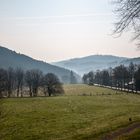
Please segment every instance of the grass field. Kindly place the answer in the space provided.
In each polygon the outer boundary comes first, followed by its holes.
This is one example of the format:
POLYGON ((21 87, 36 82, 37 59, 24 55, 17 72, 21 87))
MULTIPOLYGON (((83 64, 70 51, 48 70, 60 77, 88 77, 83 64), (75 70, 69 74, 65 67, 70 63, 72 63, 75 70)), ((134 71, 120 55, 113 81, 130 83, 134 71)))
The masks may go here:
MULTIPOLYGON (((47 140, 87 140, 100 139, 107 133, 129 124, 130 123, 128 119, 131 117, 133 122, 140 121, 140 96, 135 94, 130 94, 117 92, 110 89, 103 88, 91 86, 81 85, 64 85, 65 94, 61 96, 51 97, 24 98, 18 98, 5 99, 1 100, 1 111, 0 122, 0 140, 40 140, 38 139, 47 140)), ((137 131, 131 136, 138 136, 137 131)), ((123 139, 128 139, 128 137, 123 137, 123 139)))

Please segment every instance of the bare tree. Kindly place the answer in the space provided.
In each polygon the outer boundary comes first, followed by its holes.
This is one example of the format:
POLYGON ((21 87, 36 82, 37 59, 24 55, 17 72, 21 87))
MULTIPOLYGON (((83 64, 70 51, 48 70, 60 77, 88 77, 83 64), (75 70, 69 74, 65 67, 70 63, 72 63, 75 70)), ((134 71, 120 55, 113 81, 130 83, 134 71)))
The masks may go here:
POLYGON ((27 85, 29 88, 29 94, 31 98, 32 96, 32 74, 30 70, 29 70, 27 71, 26 72, 25 77, 25 81, 27 85))
POLYGON ((118 21, 115 25, 115 33, 120 34, 124 31, 124 30, 129 29, 134 31, 134 35, 133 39, 137 39, 139 40, 138 44, 140 47, 140 0, 114 0, 114 1, 117 6, 115 11, 118 17, 119 17, 118 21))
POLYGON ((45 96, 47 92, 48 93, 50 97, 52 94, 59 93, 59 94, 62 93, 60 94, 64 93, 64 91, 62 85, 60 81, 56 75, 52 73, 49 73, 45 75, 44 78, 44 84, 43 84, 45 91, 45 96))
POLYGON ((91 71, 88 73, 83 75, 82 79, 83 79, 84 84, 93 85, 94 85, 94 75, 93 71, 91 71))
POLYGON ((7 87, 8 93, 8 97, 10 97, 14 89, 15 81, 15 72, 13 68, 9 67, 7 71, 7 87))
POLYGON ((119 86, 121 89, 121 90, 125 87, 125 83, 128 83, 129 81, 129 72, 127 68, 123 65, 121 65, 116 67, 115 67, 113 71, 114 71, 114 78, 116 82, 115 82, 118 88, 119 86))
POLYGON ((95 83, 101 85, 102 83, 102 76, 100 71, 98 70, 97 69, 95 76, 95 83))
POLYGON ((42 78, 42 71, 38 70, 30 70, 26 71, 26 74, 25 79, 27 84, 29 88, 29 93, 31 97, 33 96, 37 96, 39 85, 40 87, 40 83, 42 78))
POLYGON ((21 98, 23 96, 22 91, 23 83, 24 73, 22 69, 21 68, 17 68, 15 72, 16 78, 17 94, 17 97, 19 97, 19 92, 21 89, 21 98))
POLYGON ((93 71, 91 71, 87 74, 88 76, 88 84, 90 85, 94 85, 94 75, 93 71))
POLYGON ((7 71, 3 69, 0 69, 0 98, 4 97, 3 96, 2 92, 5 91, 6 91, 7 85, 7 71))
POLYGON ((102 79, 102 85, 108 86, 110 84, 110 80, 109 73, 107 70, 103 70, 101 73, 102 79))
POLYGON ((135 83, 136 91, 140 91, 140 67, 138 67, 138 69, 135 73, 134 77, 135 79, 135 83))
POLYGON ((32 86, 33 96, 37 96, 38 92, 38 89, 40 85, 42 77, 42 71, 38 70, 31 70, 32 76, 32 86))

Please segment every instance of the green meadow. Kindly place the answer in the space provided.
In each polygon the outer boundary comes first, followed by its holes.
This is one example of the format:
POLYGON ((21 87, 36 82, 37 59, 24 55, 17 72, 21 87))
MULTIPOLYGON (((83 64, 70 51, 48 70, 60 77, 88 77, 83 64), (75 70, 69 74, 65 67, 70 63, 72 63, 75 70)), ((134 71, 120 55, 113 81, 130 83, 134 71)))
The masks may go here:
MULTIPOLYGON (((58 96, 51 97, 21 98, 17 98, 1 99, 0 102, 1 103, 0 110, 0 140, 92 140, 101 139, 107 134, 118 129, 128 125, 133 122, 137 122, 140 121, 140 95, 133 94, 129 93, 123 93, 113 90, 105 88, 92 86, 82 85, 64 85, 65 94, 58 96), (132 118, 132 122, 129 122, 129 118, 132 118)), ((132 137, 138 135, 138 130, 130 136, 132 137)), ((124 136, 122 139, 130 139, 124 136)))

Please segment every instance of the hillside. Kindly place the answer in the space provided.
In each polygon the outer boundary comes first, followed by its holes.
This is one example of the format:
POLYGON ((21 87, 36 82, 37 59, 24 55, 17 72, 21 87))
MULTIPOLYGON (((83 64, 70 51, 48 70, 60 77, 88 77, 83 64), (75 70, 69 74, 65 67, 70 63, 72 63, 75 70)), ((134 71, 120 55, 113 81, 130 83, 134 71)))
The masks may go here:
POLYGON ((109 55, 92 55, 90 56, 79 58, 72 59, 58 62, 52 63, 55 65, 69 69, 74 70, 76 72, 77 72, 82 75, 83 74, 88 72, 92 70, 94 71, 99 70, 106 69, 110 67, 112 67, 112 68, 121 64, 128 65, 129 65, 131 61, 132 62, 136 64, 140 64, 140 58, 134 58, 132 59, 124 57, 120 57, 109 55))
POLYGON ((108 55, 93 55, 89 56, 80 58, 72 59, 64 61, 62 61, 54 63, 53 64, 58 66, 70 69, 80 73, 81 75, 88 72, 92 70, 95 71, 99 69, 102 70, 100 69, 105 69, 109 67, 113 67, 117 65, 119 65, 120 62, 125 60, 128 58, 119 57, 108 55))
MULTIPOLYGON (((17 53, 14 51, 12 51, 6 48, 0 46, 0 67, 3 68, 8 69, 6 68, 11 67, 15 68, 20 67, 25 70, 34 69, 39 69, 45 73, 51 73, 49 72, 56 74, 63 82, 63 77, 69 77, 70 75, 70 71, 66 69, 46 63, 42 61, 39 61, 25 55, 18 53, 17 53)), ((78 79, 80 77, 76 74, 74 74, 77 76, 78 79)))
POLYGON ((123 64, 127 66, 132 62, 137 65, 140 65, 140 57, 136 57, 138 58, 133 58, 122 61, 120 64, 123 64))

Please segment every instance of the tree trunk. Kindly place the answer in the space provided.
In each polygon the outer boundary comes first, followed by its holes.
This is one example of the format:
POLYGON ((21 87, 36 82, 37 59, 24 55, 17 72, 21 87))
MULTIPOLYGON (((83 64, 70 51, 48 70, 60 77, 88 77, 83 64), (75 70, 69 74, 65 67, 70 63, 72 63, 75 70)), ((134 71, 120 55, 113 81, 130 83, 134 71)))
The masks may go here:
POLYGON ((2 92, 0 90, 0 98, 4 97, 2 96, 2 92))
POLYGON ((19 87, 18 85, 17 92, 17 97, 19 97, 19 87))
POLYGON ((30 85, 29 90, 30 97, 32 97, 32 90, 30 85))
POLYGON ((134 93, 134 87, 132 83, 132 93, 134 93))
POLYGON ((8 93, 8 98, 12 97, 11 96, 11 90, 9 90, 8 93))
POLYGON ((52 88, 48 87, 48 92, 50 98, 51 95, 51 89, 52 88))
POLYGON ((51 94, 49 91, 49 94, 48 92, 50 98, 51 94))
POLYGON ((23 97, 22 85, 21 88, 21 97, 23 97))

